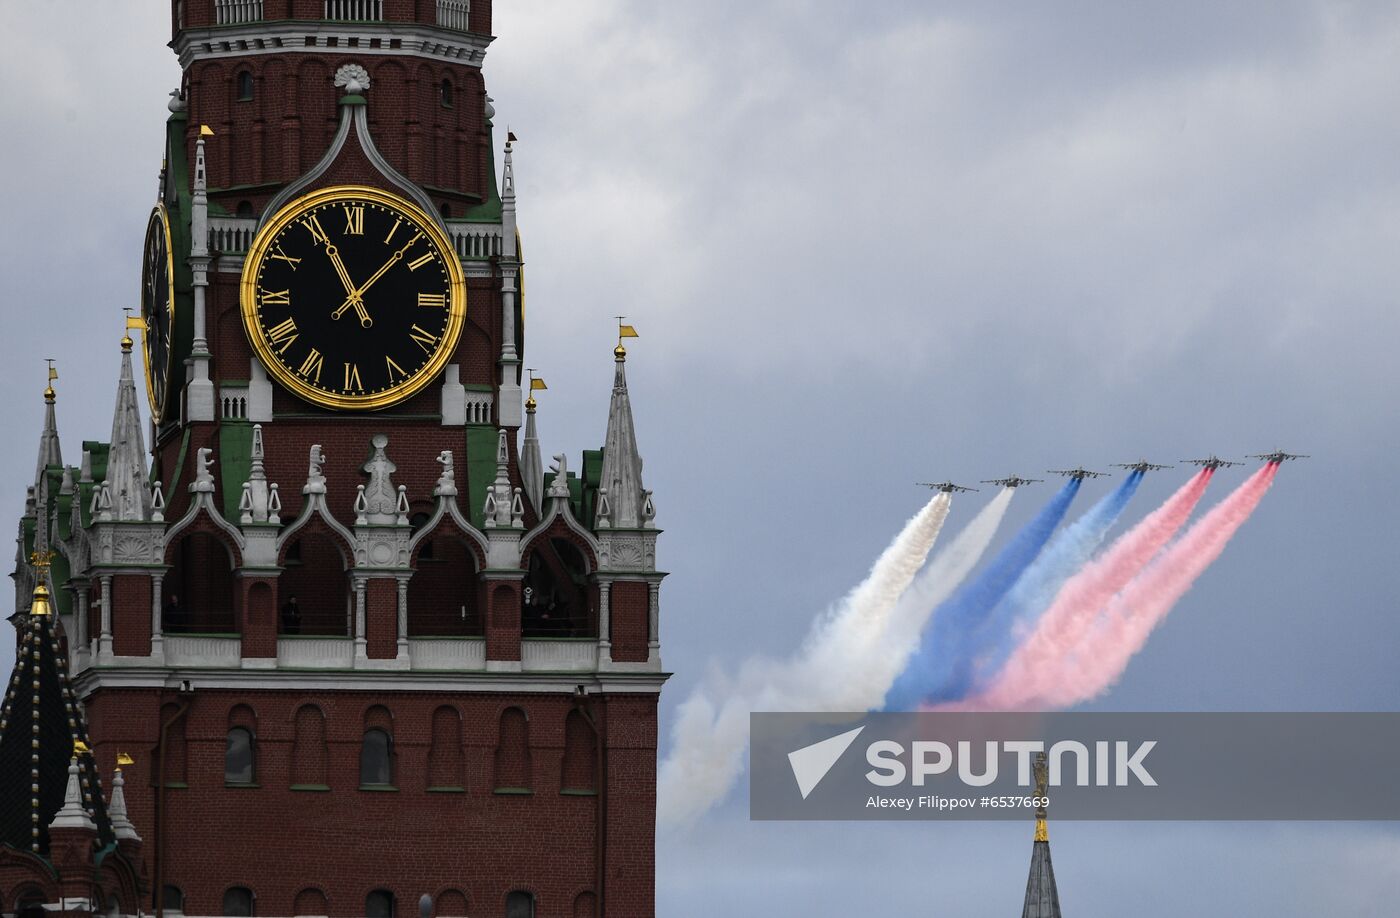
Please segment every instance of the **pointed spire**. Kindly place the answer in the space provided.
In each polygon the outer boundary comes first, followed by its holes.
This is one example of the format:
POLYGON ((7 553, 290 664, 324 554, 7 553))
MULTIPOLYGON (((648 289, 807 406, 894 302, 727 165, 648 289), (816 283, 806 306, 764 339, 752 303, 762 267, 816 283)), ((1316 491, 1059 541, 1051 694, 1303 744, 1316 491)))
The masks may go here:
POLYGON ((500 429, 498 436, 497 463, 497 474, 493 483, 488 489, 484 506, 484 527, 489 528, 520 528, 521 524, 514 517, 513 512, 515 495, 509 477, 509 456, 506 430, 500 429))
POLYGON ((604 524, 613 528, 630 529, 651 528, 654 514, 649 493, 642 485, 642 463, 637 447, 633 419, 625 373, 626 352, 620 342, 615 349, 615 376, 609 411, 599 489, 606 489, 608 511, 604 524))
POLYGON ((252 430, 252 440, 250 450, 250 466, 249 477, 244 483, 244 494, 240 502, 240 508, 243 512, 241 519, 242 524, 269 522, 271 488, 266 477, 264 461, 265 457, 262 424, 254 424, 252 430))
POLYGON ((63 806, 55 815, 49 825, 51 829, 59 828, 66 829, 84 829, 96 831, 96 825, 83 806, 83 797, 81 789, 78 759, 75 753, 68 767, 66 788, 63 806))
MULTIPOLYGON (((1023 908, 1022 918, 1062 918, 1049 847, 1046 820, 1046 807, 1042 804, 1036 808, 1036 823, 1032 857, 1023 908)), ((1046 754, 1042 752, 1036 754, 1034 769, 1036 780, 1036 797, 1044 802, 1047 792, 1047 777, 1046 754)))
POLYGON ((55 404, 57 395, 51 383, 58 377, 50 359, 48 370, 48 383, 44 391, 45 409, 44 425, 41 433, 35 477, 36 487, 44 479, 46 468, 50 466, 62 466, 62 462, 59 437, 57 430, 55 404))
POLYGON ((537 406, 533 393, 536 389, 534 371, 529 369, 531 383, 525 404, 526 418, 522 448, 519 463, 520 474, 524 485, 524 492, 535 512, 540 516, 544 515, 542 499, 544 488, 544 473, 540 443, 538 437, 535 418, 537 406))
POLYGON ((133 340, 125 334, 122 340, 122 364, 112 429, 106 479, 111 498, 111 516, 117 521, 141 521, 150 519, 151 496, 147 481, 143 425, 140 417, 131 359, 133 340))
POLYGON ((124 793, 124 778, 121 768, 116 768, 113 776, 112 789, 108 806, 108 815, 111 821, 114 835, 120 841, 124 840, 141 841, 140 837, 134 825, 129 821, 124 793))

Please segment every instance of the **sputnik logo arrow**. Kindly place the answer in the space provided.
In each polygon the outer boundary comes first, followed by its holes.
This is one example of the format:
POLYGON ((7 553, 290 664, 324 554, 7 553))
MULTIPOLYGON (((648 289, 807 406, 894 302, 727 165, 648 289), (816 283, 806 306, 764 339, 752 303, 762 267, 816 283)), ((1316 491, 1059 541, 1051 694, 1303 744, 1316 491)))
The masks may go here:
POLYGON ((865 728, 862 726, 855 729, 788 753, 788 758, 802 797, 805 800, 865 728))

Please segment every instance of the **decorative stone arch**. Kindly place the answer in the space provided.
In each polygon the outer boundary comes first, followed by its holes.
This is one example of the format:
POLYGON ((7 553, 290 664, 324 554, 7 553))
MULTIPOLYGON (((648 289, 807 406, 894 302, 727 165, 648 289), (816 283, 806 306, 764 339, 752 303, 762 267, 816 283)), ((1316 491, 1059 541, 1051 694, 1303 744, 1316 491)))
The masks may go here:
POLYGON ((161 581, 162 633, 173 634, 193 632, 208 633, 239 633, 240 612, 234 572, 241 566, 241 542, 210 518, 210 511, 202 504, 167 533, 163 558, 169 568, 161 581))
POLYGON ((449 501, 442 500, 436 513, 411 540, 409 562, 413 572, 407 586, 407 633, 409 637, 437 636, 457 637, 484 635, 483 598, 479 576, 486 565, 486 551, 481 535, 456 513, 443 512, 449 501))
POLYGON ((317 510, 322 502, 316 499, 308 502, 300 518, 278 538, 277 563, 282 571, 278 578, 278 632, 293 635, 349 636, 352 612, 353 594, 350 572, 355 565, 355 549, 349 533, 317 510))
POLYGON ((597 589, 593 580, 598 568, 598 544, 568 516, 556 512, 525 537, 521 555, 521 567, 525 572, 521 602, 522 636, 567 638, 596 637, 598 633, 597 589))

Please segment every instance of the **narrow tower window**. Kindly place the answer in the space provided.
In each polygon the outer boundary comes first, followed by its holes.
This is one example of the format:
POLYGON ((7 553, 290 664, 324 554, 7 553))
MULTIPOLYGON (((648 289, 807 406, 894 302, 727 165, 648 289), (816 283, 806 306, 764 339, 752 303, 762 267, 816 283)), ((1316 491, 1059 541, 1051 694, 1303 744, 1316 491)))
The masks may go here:
POLYGON ((394 898, 391 892, 381 889, 370 892, 367 896, 365 902, 365 912, 366 918, 391 918, 394 914, 394 898))
POLYGON ((505 918, 535 918, 535 900, 532 893, 520 890, 516 890, 509 893, 506 900, 505 918))
POLYGON ((229 730, 227 734, 225 766, 225 784, 239 784, 246 785, 253 784, 255 776, 254 763, 254 737, 250 730, 242 727, 236 727, 229 730))
POLYGON ((243 101, 252 100, 254 92, 254 84, 253 77, 250 71, 245 70, 240 72, 237 77, 237 82, 238 100, 243 101))
POLYGON ((254 898, 251 890, 245 887, 231 887, 224 893, 221 914, 225 916, 238 916, 238 918, 247 918, 254 914, 254 898))
POLYGON ((440 85, 440 101, 442 106, 449 108, 453 106, 454 100, 454 89, 453 85, 449 79, 444 79, 440 85))

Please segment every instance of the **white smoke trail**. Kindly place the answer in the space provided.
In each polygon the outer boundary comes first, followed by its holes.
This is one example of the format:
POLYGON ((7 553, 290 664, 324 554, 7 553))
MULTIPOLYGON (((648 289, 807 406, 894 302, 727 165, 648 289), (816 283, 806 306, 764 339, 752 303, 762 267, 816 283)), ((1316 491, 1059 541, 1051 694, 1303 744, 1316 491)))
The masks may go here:
POLYGON ((836 711, 867 708, 850 686, 877 655, 887 653, 884 635, 899 600, 924 563, 949 511, 950 495, 940 492, 908 523, 877 560, 866 579, 815 625, 801 649, 787 662, 758 658, 747 660, 732 681, 717 673, 680 706, 670 755, 660 768, 658 794, 658 822, 663 826, 687 823, 723 798, 740 775, 749 734, 749 713, 758 710, 836 711))

